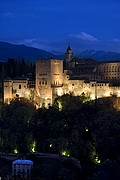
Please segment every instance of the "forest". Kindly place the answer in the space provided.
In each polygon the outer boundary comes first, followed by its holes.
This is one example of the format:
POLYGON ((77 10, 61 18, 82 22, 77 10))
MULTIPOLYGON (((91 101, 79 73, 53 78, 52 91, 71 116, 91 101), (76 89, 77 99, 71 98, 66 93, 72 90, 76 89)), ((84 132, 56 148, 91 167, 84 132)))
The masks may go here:
POLYGON ((36 109, 33 102, 23 98, 18 98, 11 102, 9 105, 5 104, 1 106, 0 111, 0 152, 27 153, 31 153, 35 152, 50 153, 61 154, 62 156, 71 157, 77 158, 81 162, 82 168, 82 179, 114 179, 112 178, 120 179, 119 171, 120 169, 120 111, 116 110, 113 103, 113 98, 103 98, 92 101, 83 96, 75 96, 66 94, 62 96, 55 99, 54 104, 47 109, 45 107, 36 109))

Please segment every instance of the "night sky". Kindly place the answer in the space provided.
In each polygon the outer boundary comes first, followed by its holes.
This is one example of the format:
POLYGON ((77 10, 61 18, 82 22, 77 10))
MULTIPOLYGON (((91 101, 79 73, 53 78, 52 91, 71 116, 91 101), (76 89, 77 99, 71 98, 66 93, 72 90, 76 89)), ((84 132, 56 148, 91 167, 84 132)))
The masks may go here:
POLYGON ((0 41, 10 42, 17 44, 23 44, 43 49, 48 51, 52 51, 64 52, 69 43, 70 43, 73 49, 76 53, 89 49, 101 50, 112 51, 120 52, 120 0, 0 0, 0 41))

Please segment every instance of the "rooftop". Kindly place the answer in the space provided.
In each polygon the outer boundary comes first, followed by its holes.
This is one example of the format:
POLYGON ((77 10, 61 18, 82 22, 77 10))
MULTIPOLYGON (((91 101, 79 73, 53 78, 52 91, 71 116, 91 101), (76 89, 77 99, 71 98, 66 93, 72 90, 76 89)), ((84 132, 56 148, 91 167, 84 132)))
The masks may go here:
POLYGON ((33 161, 29 160, 18 159, 18 160, 13 161, 12 165, 13 164, 33 164, 33 161))

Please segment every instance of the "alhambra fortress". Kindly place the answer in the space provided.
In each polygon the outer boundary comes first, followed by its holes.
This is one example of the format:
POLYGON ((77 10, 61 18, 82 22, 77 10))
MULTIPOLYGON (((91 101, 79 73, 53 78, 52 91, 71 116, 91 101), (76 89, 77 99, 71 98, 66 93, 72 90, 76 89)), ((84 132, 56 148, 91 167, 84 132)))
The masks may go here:
POLYGON ((3 84, 4 90, 4 102, 9 103, 13 98, 20 97, 30 98, 31 95, 34 96, 34 100, 37 101, 38 107, 41 107, 43 103, 47 106, 53 103, 55 97, 60 96, 64 94, 73 94, 74 96, 78 96, 82 95, 90 97, 90 99, 94 99, 104 97, 109 97, 113 95, 120 96, 120 61, 98 61, 91 59, 83 59, 75 58, 73 54, 72 50, 69 45, 66 51, 64 60, 56 59, 44 59, 36 61, 36 73, 34 81, 24 77, 12 79, 5 79, 3 84))

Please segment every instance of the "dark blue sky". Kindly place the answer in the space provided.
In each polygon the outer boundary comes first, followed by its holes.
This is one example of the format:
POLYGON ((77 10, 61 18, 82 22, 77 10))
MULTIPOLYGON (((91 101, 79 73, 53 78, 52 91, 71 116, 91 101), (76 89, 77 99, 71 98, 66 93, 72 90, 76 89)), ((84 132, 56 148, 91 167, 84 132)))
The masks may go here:
POLYGON ((0 0, 0 40, 18 44, 24 44, 35 47, 50 51, 55 51, 64 52, 69 42, 70 42, 73 49, 76 53, 84 50, 91 49, 100 50, 115 51, 120 52, 120 0, 0 0))

